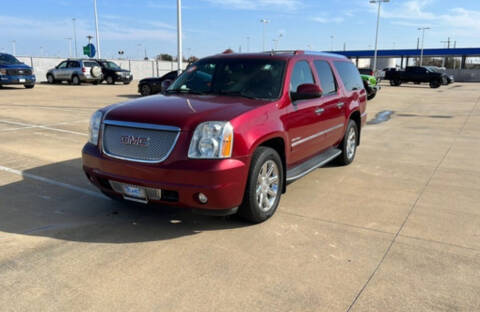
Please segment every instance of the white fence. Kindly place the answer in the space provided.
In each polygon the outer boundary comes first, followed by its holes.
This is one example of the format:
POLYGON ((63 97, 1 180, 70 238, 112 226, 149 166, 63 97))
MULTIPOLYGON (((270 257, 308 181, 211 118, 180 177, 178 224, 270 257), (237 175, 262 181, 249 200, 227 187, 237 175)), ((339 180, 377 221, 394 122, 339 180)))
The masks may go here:
MULTIPOLYGON (((138 80, 149 77, 161 76, 173 70, 177 70, 177 63, 175 62, 147 60, 149 61, 137 60, 112 60, 120 66, 121 68, 130 70, 132 72, 134 79, 138 80)), ((62 58, 41 57, 16 57, 22 62, 34 68, 37 81, 39 82, 46 81, 46 74, 48 70, 58 65, 62 61, 66 59, 62 58)))

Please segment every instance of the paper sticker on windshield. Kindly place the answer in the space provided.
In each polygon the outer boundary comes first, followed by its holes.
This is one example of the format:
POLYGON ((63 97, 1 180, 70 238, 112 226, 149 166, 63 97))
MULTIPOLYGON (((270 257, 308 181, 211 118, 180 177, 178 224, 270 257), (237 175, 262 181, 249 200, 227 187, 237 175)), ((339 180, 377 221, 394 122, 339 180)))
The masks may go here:
POLYGON ((270 64, 265 64, 262 69, 263 70, 267 71, 270 70, 271 70, 272 65, 270 64))

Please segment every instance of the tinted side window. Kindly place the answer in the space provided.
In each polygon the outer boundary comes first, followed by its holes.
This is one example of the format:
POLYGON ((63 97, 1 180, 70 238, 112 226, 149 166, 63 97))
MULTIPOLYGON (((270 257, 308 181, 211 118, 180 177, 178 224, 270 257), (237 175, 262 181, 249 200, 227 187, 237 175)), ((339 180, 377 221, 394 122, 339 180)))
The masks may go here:
POLYGON ((80 64, 78 62, 74 61, 70 61, 68 64, 68 67, 71 68, 76 68, 80 67, 80 64))
POLYGON ((172 80, 176 79, 177 75, 177 72, 169 72, 171 73, 167 73, 164 77, 164 79, 167 79, 172 80))
POLYGON ((296 92, 299 85, 306 84, 308 83, 313 84, 314 82, 313 75, 309 64, 305 61, 300 61, 296 63, 291 76, 290 85, 290 91, 292 92, 296 92))
POLYGON ((337 89, 335 79, 333 75, 332 70, 330 66, 327 61, 316 60, 318 61, 314 61, 314 63, 321 86, 324 95, 333 94, 331 93, 336 93, 337 89))
POLYGON ((364 89, 363 82, 357 69, 353 63, 349 62, 340 61, 336 61, 334 64, 347 91, 364 89))

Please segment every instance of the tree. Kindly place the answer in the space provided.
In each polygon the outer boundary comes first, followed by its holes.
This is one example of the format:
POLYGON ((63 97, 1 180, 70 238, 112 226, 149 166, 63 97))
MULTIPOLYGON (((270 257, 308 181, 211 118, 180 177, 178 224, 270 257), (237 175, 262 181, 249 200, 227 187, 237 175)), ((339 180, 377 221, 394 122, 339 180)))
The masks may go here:
POLYGON ((169 54, 159 54, 161 55, 157 55, 156 59, 158 60, 165 61, 173 61, 173 56, 172 56, 169 54))

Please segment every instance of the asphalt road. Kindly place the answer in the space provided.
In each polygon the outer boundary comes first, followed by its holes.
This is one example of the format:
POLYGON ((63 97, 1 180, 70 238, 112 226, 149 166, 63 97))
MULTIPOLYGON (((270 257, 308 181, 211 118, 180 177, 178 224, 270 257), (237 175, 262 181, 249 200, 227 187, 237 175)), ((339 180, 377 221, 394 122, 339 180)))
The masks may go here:
POLYGON ((103 197, 86 179, 81 169, 80 151, 87 138, 88 119, 97 108, 136 97, 136 85, 97 86, 37 85, 34 89, 0 88, 0 311, 327 311, 480 311, 480 127, 480 84, 455 84, 435 90, 422 86, 384 87, 368 108, 370 122, 380 111, 395 111, 388 121, 365 127, 355 163, 347 167, 326 166, 290 185, 275 216, 264 224, 250 225, 234 217, 221 218, 193 215, 185 211, 118 204, 103 197))

